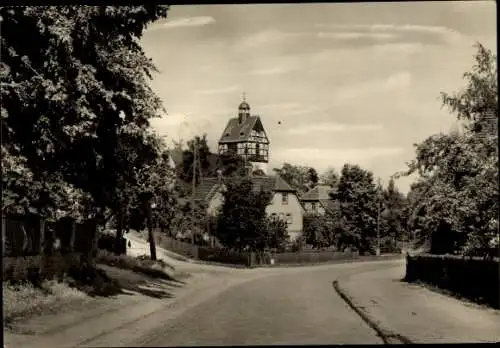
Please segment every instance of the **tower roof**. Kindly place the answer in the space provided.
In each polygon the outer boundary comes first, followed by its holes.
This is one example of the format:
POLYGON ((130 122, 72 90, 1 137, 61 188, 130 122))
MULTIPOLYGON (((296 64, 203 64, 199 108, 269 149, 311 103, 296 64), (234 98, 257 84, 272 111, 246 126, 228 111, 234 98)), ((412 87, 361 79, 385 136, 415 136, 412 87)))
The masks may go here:
POLYGON ((249 104, 245 101, 242 101, 239 106, 238 108, 241 110, 242 109, 249 110, 250 108, 249 104))
MULTIPOLYGON (((255 115, 245 118, 241 124, 238 118, 231 118, 228 122, 220 138, 219 143, 231 143, 244 141, 248 141, 251 135, 252 130, 255 128, 256 124, 260 124, 261 126, 261 121, 259 115, 255 115)), ((258 125, 257 127, 262 127, 258 125)))

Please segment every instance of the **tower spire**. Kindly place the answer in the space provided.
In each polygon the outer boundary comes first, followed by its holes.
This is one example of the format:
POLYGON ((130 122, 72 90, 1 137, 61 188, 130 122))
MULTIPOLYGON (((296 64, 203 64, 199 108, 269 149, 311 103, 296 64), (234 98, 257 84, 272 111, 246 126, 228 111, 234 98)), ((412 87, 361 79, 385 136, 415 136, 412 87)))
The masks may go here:
POLYGON ((243 92, 242 97, 242 101, 245 102, 246 102, 246 94, 247 93, 243 92))

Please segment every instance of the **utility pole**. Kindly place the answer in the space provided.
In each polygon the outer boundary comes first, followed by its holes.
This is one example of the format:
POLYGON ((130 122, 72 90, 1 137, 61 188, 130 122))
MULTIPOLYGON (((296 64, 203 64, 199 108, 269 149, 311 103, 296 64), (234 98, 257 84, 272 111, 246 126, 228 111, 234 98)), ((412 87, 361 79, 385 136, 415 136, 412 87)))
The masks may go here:
POLYGON ((377 248, 376 253, 378 257, 380 254, 380 220, 381 200, 381 193, 380 191, 381 187, 380 178, 378 178, 377 195, 377 248))
MULTIPOLYGON (((195 209, 195 202, 196 180, 196 164, 197 160, 198 144, 198 139, 199 138, 195 137, 193 153, 193 167, 192 188, 192 196, 191 205, 192 217, 194 217, 195 209)), ((191 226, 191 244, 195 245, 194 244, 194 232, 192 224, 191 226)))

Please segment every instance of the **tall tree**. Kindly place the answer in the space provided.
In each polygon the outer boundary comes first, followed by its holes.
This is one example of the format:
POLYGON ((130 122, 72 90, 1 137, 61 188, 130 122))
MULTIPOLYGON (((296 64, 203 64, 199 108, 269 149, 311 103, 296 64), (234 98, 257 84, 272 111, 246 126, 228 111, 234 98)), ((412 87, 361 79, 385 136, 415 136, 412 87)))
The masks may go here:
POLYGON ((309 176, 308 180, 310 184, 310 188, 312 188, 316 186, 318 184, 319 180, 319 176, 316 170, 312 167, 310 167, 308 171, 309 176))
POLYGON ((334 168, 328 168, 320 177, 320 181, 321 179, 322 184, 327 185, 334 187, 338 184, 339 176, 337 172, 334 168))
POLYGON ((184 181, 191 182, 193 178, 194 162, 195 156, 194 152, 196 148, 196 182, 199 182, 200 171, 203 177, 209 176, 210 172, 210 167, 209 156, 211 155, 210 150, 208 143, 206 133, 201 136, 196 136, 192 139, 187 142, 187 150, 183 150, 183 161, 182 168, 181 177, 184 181))
MULTIPOLYGON (((51 186, 62 179, 67 185, 90 195, 97 209, 94 213, 102 213, 113 204, 118 183, 124 178, 130 179, 132 170, 117 154, 125 132, 129 138, 144 139, 151 118, 156 117, 162 103, 147 84, 155 68, 151 60, 147 58, 138 41, 147 25, 167 15, 168 6, 147 5, 143 6, 7 6, 0 9, 2 20, 1 52, 2 58, 0 68, 2 108, 2 145, 10 156, 21 159, 31 174, 32 181, 40 188, 35 199, 49 204, 51 186)), ((28 204, 39 214, 46 214, 36 205, 28 204)), ((13 195, 20 203, 25 198, 13 195)))
POLYGON ((247 178, 235 178, 226 181, 226 189, 224 193, 224 202, 219 216, 217 237, 224 246, 233 249, 242 250, 247 248, 251 250, 258 250, 268 245, 269 241, 269 222, 266 213, 266 207, 270 204, 272 196, 271 192, 260 190, 255 190, 252 181, 247 178))
POLYGON ((281 168, 274 168, 273 171, 280 176, 289 183, 291 187, 298 191, 299 196, 303 194, 313 187, 317 182, 317 175, 316 171, 312 168, 304 166, 299 166, 293 165, 289 163, 284 163, 281 168), (316 176, 314 175, 316 172, 316 176))
POLYGON ((397 188, 395 184, 394 178, 391 178, 386 188, 383 192, 382 213, 381 211, 382 236, 388 238, 389 238, 392 248, 396 248, 396 241, 407 237, 405 228, 406 220, 405 210, 406 206, 406 197, 397 188))
POLYGON ((361 253, 372 251, 375 245, 376 240, 377 198, 377 190, 373 178, 373 174, 357 165, 345 164, 342 168, 337 190, 333 195, 332 199, 337 199, 339 202, 342 228, 344 233, 340 244, 356 246, 361 253))
POLYGON ((217 175, 217 171, 221 170, 223 176, 227 177, 238 176, 243 176, 247 175, 247 170, 245 166, 245 162, 244 159, 236 154, 229 153, 227 154, 223 154, 219 155, 218 162, 213 175, 217 175))
POLYGON ((406 175, 417 173, 419 177, 418 182, 413 191, 418 195, 418 199, 411 199, 410 222, 412 227, 419 230, 422 241, 431 241, 431 251, 436 253, 465 252, 471 249, 486 247, 498 234, 498 155, 497 151, 498 139, 498 93, 496 56, 478 43, 475 58, 475 64, 470 72, 463 74, 467 84, 465 88, 454 94, 442 93, 443 104, 454 114, 461 123, 461 128, 448 134, 439 134, 431 136, 416 146, 416 159, 409 163, 409 169, 406 175))

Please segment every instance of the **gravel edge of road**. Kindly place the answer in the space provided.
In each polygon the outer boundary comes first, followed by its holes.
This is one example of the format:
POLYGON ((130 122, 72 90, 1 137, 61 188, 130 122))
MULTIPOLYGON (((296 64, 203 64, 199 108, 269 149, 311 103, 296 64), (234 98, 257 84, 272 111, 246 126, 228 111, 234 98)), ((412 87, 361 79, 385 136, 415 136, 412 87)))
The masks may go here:
POLYGON ((415 343, 403 336, 380 326, 375 319, 372 318, 360 307, 355 304, 352 298, 345 290, 340 287, 338 279, 333 281, 333 286, 338 295, 345 301, 348 305, 369 327, 375 331, 377 335, 383 340, 384 344, 412 344, 415 343))

